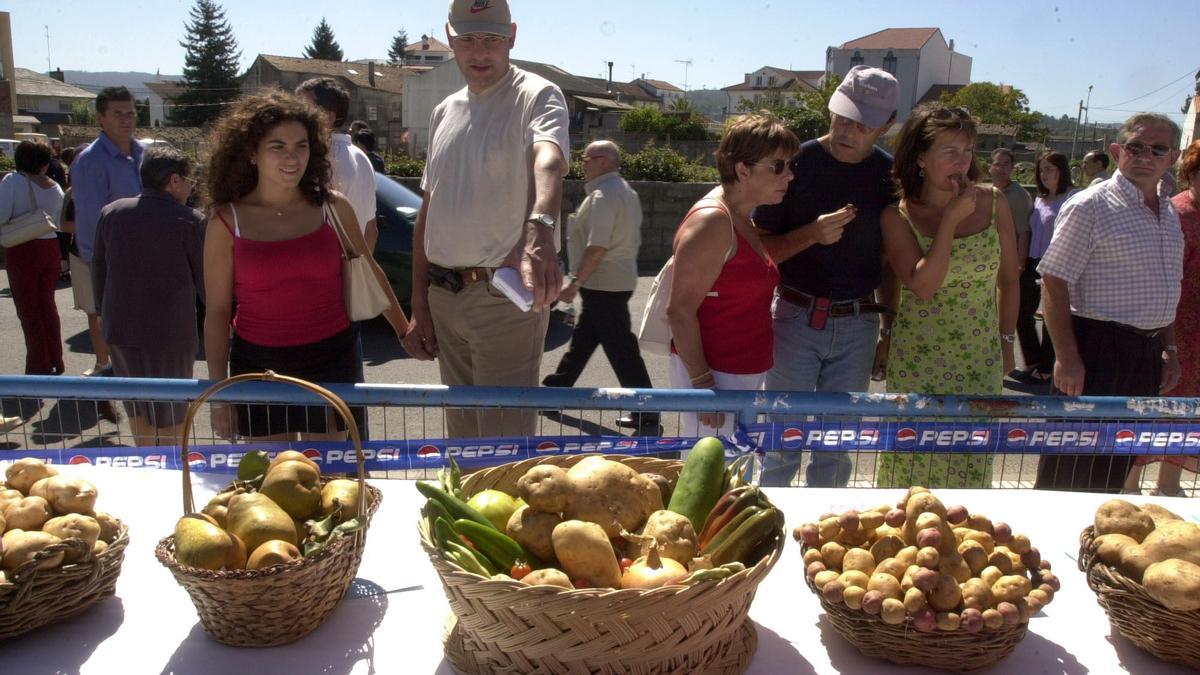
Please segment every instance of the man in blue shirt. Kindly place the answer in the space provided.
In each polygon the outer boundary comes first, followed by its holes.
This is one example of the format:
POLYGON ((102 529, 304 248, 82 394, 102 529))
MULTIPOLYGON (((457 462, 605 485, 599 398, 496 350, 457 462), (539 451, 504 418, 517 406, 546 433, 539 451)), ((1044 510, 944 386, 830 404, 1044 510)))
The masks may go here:
POLYGON ((84 372, 85 376, 95 374, 109 365, 109 351, 102 337, 100 319, 92 288, 90 267, 95 243, 96 228, 102 208, 117 199, 136 196, 142 192, 140 169, 144 148, 133 136, 137 118, 132 95, 127 88, 121 86, 102 89, 96 99, 96 117, 102 130, 98 138, 76 157, 71 168, 72 192, 75 210, 74 241, 76 252, 70 256, 75 308, 87 312, 89 332, 96 359, 95 366, 84 372))
MULTIPOLYGON (((897 80, 883 69, 859 65, 851 69, 828 103, 832 123, 828 135, 804 143, 792 163, 794 178, 780 204, 757 208, 753 218, 761 231, 764 246, 778 264, 781 277, 774 304, 774 365, 766 378, 766 390, 841 392, 868 391, 873 369, 886 353, 894 282, 884 268, 880 213, 895 200, 891 156, 875 145, 895 120, 899 90, 897 80), (873 296, 882 288, 880 302, 873 296)), ((815 451, 806 470, 806 485, 821 487, 846 487, 854 468, 849 452, 815 451)), ((800 454, 768 452, 761 480, 763 485, 778 486, 790 484, 798 469, 800 454)))

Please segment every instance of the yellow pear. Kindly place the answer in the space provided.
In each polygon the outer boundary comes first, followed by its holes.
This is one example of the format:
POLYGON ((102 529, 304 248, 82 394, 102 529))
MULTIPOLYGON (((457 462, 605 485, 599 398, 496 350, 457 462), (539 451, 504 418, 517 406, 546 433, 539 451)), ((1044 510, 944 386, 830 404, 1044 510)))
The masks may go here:
POLYGON ((211 570, 219 570, 223 568, 234 568, 239 563, 244 564, 244 549, 234 536, 214 524, 211 519, 201 514, 188 514, 178 520, 175 529, 175 558, 182 565, 211 570), (241 560, 237 559, 239 548, 241 549, 241 560))
POLYGON ((278 505, 263 493, 246 493, 237 495, 230 499, 227 520, 228 529, 244 543, 247 551, 253 551, 267 541, 276 539, 296 544, 296 529, 292 518, 278 505))
POLYGON ((335 501, 341 506, 341 511, 336 521, 343 522, 358 516, 359 485, 357 480, 343 479, 336 479, 324 484, 321 495, 321 516, 328 516, 336 508, 335 501))
POLYGON ((288 461, 301 461, 310 465, 319 472, 320 468, 313 460, 305 455, 301 452, 293 450, 287 450, 278 453, 271 461, 267 470, 268 472, 278 464, 288 461))
POLYGON ((275 565, 299 561, 303 558, 296 546, 288 542, 277 540, 270 540, 260 546, 251 554, 247 563, 247 568, 257 570, 275 565))
POLYGON ((268 470, 259 492, 268 497, 294 518, 306 518, 315 513, 321 504, 322 495, 319 472, 312 464, 294 460, 277 463, 268 470))

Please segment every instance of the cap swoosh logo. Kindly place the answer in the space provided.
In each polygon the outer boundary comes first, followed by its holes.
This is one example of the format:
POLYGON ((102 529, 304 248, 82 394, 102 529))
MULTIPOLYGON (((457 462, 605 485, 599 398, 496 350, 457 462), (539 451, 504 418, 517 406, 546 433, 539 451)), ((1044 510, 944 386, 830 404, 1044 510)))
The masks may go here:
POLYGON ((470 13, 474 14, 491 8, 491 4, 488 3, 482 6, 473 6, 469 8, 470 13))

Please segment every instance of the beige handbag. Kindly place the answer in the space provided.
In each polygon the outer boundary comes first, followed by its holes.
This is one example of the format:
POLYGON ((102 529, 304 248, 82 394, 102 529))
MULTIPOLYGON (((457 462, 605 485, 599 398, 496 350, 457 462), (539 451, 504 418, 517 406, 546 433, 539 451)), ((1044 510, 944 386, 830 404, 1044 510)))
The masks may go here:
POLYGON ((344 303, 350 321, 362 321, 374 318, 390 307, 392 301, 377 279, 368 257, 358 254, 354 249, 335 209, 328 203, 323 207, 338 237, 343 253, 342 274, 344 303))
POLYGON ((0 226, 0 246, 11 248, 28 242, 57 231, 53 218, 38 206, 36 200, 31 179, 23 173, 19 174, 25 178, 28 186, 31 211, 25 214, 13 217, 7 222, 0 226))

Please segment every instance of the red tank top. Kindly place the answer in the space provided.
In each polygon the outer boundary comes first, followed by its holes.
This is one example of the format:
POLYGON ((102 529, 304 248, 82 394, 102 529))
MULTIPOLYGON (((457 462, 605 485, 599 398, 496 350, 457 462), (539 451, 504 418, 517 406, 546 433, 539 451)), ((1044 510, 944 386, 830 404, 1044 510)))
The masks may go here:
POLYGON ((313 232, 292 239, 268 242, 245 239, 236 232, 218 211, 218 216, 234 238, 234 296, 238 302, 233 324, 240 338, 257 345, 276 347, 312 344, 348 329, 349 321, 344 305, 341 272, 341 247, 336 234, 327 221, 313 232))
MULTIPOLYGON (((706 362, 711 369, 732 374, 754 374, 768 371, 773 366, 773 334, 771 308, 774 291, 779 281, 779 271, 769 255, 765 261, 757 254, 745 238, 733 227, 737 242, 737 251, 724 265, 709 294, 699 306, 697 313, 706 362)), ((724 204, 714 205, 728 215, 724 204)))

